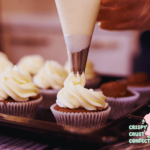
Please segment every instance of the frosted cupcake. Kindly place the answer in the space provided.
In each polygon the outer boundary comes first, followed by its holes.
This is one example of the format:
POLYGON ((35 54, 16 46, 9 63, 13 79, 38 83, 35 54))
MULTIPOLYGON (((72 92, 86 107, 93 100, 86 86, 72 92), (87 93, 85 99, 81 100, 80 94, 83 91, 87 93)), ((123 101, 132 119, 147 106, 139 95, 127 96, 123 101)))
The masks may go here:
POLYGON ((150 101, 150 76, 149 78, 148 74, 142 72, 138 72, 130 76, 126 79, 127 85, 128 83, 128 88, 132 90, 134 90, 140 93, 140 96, 137 102, 136 101, 136 106, 138 106, 146 103, 150 101))
POLYGON ((23 70, 19 69, 15 66, 14 68, 5 68, 5 70, 1 73, 0 74, 0 113, 2 113, 16 116, 33 118, 36 112, 38 105, 41 101, 42 100, 42 96, 39 95, 39 92, 37 86, 33 83, 32 82, 31 77, 28 73, 23 70))
POLYGON ((102 92, 96 92, 91 89, 89 90, 85 88, 84 89, 85 83, 85 77, 83 73, 81 77, 78 73, 76 77, 73 73, 70 73, 64 83, 64 88, 63 88, 58 92, 57 97, 56 104, 52 105, 50 108, 58 124, 71 126, 73 127, 90 128, 94 128, 103 126, 106 122, 108 116, 111 109, 107 102, 106 103, 107 97, 104 96, 102 92))
POLYGON ((127 85, 128 84, 119 82, 113 81, 111 82, 110 82, 102 84, 100 88, 103 93, 108 97, 107 101, 111 107, 112 108, 109 117, 109 119, 116 119, 126 114, 134 109, 135 104, 139 97, 139 93, 135 91, 127 89, 127 85))
POLYGON ((21 58, 17 65, 18 67, 26 71, 32 76, 34 76, 37 72, 38 74, 38 72, 43 65, 44 63, 44 58, 43 60, 42 56, 38 55, 30 55, 26 56, 23 56, 25 57, 21 58))
POLYGON ((43 100, 40 105, 40 107, 45 109, 49 109, 50 106, 55 103, 56 97, 56 96, 58 92, 63 86, 63 84, 68 75, 63 66, 61 66, 58 62, 54 61, 46 61, 44 65, 39 71, 33 78, 33 82, 39 87, 40 94, 43 96, 43 100))
MULTIPOLYGON (((85 71, 86 83, 85 87, 87 88, 91 88, 94 89, 99 87, 97 86, 99 86, 101 81, 101 77, 97 74, 96 73, 94 70, 93 63, 91 61, 87 60, 86 68, 85 71)), ((69 64, 69 61, 67 61, 65 65, 65 68, 69 75, 70 71, 71 72, 69 64)))

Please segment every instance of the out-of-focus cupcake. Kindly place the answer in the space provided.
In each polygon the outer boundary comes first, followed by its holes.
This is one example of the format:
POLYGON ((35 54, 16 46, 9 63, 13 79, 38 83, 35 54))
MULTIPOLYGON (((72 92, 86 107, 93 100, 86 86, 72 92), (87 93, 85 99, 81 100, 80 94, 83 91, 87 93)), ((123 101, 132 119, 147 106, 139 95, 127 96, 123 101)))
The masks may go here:
POLYGON ((18 64, 17 65, 18 67, 26 71, 32 76, 33 76, 38 73, 38 72, 44 64, 44 58, 43 60, 42 56, 38 55, 29 55, 25 56, 19 60, 18 64))
POLYGON ((116 119, 124 115, 130 111, 134 109, 135 104, 139 97, 139 93, 135 91, 131 90, 130 91, 127 87, 127 84, 125 83, 114 81, 106 83, 105 83, 101 85, 100 90, 108 97, 107 101, 109 104, 111 108, 111 113, 110 111, 109 119, 116 119))
POLYGON ((107 97, 105 97, 101 91, 97 92, 91 89, 90 90, 85 88, 84 89, 85 83, 85 77, 83 73, 81 76, 78 73, 76 76, 72 73, 70 73, 64 83, 64 88, 61 89, 58 93, 57 97, 56 104, 55 104, 51 106, 51 110, 58 124, 72 126, 72 127, 89 128, 94 128, 103 126, 106 122, 108 116, 111 109, 107 102, 106 103, 107 97))
MULTIPOLYGON (((87 62, 85 70, 85 74, 86 82, 85 86, 86 88, 90 88, 95 89, 99 87, 101 81, 101 77, 94 71, 93 63, 89 60, 87 60, 87 62)), ((65 67, 65 68, 68 73, 68 75, 71 71, 70 68, 69 61, 67 61, 64 67, 65 67)))
POLYGON ((39 95, 38 87, 33 83, 32 82, 31 76, 26 72, 25 71, 20 69, 16 66, 13 68, 8 68, 6 67, 4 71, 1 73, 0 74, 0 113, 2 113, 16 116, 32 118, 34 117, 39 103, 41 102, 42 98, 43 97, 39 95))
POLYGON ((0 73, 4 71, 5 67, 13 68, 14 64, 13 66, 13 63, 6 58, 4 58, 0 57, 0 73))
POLYGON ((12 68, 14 66, 12 62, 10 61, 5 53, 1 52, 0 53, 0 73, 4 71, 5 67, 9 67, 12 68))
POLYGON ((45 109, 49 109, 50 106, 55 103, 56 97, 57 94, 60 89, 64 86, 63 84, 68 75, 66 71, 63 66, 61 66, 58 62, 54 61, 46 61, 44 65, 39 71, 33 78, 33 82, 39 87, 40 94, 43 96, 43 100, 40 105, 41 108, 45 109))
POLYGON ((150 102, 150 76, 149 78, 148 74, 142 72, 138 72, 130 76, 126 79, 127 85, 128 83, 128 88, 132 90, 134 90, 140 93, 140 96, 137 102, 136 101, 136 106, 137 106, 147 103, 149 100, 150 102))
POLYGON ((8 59, 8 56, 4 53, 0 51, 0 58, 3 58, 8 59))

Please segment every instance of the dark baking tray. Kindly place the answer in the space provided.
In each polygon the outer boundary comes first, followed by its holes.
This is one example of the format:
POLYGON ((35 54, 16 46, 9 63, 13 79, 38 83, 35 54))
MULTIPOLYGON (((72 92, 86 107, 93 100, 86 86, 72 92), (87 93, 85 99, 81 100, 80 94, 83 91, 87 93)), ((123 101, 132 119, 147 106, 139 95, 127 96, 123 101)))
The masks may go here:
MULTIPOLYGON (((113 121, 109 121, 105 126, 98 129, 82 129, 74 128, 66 126, 57 125, 53 116, 50 110, 44 111, 39 109, 37 113, 37 115, 35 119, 30 119, 26 118, 18 117, 2 114, 0 114, 0 134, 17 138, 26 139, 24 140, 34 141, 38 143, 47 144, 48 146, 46 149, 82 149, 92 149, 92 150, 101 148, 107 146, 106 150, 114 144, 128 140, 129 136, 128 137, 129 131, 129 125, 136 124, 141 124, 141 121, 145 115, 150 112, 149 111, 150 105, 146 104, 134 109, 133 111, 125 115, 118 119, 113 121)), ((102 82, 105 82, 120 79, 122 79, 118 77, 114 77, 104 76, 102 82)))

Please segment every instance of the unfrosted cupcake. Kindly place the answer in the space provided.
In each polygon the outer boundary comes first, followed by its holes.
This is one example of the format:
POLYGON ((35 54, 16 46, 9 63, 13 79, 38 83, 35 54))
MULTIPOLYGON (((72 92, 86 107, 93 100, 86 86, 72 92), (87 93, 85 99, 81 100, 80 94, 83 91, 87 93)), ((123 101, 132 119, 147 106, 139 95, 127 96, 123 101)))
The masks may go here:
POLYGON ((150 101, 150 77, 148 76, 149 75, 143 72, 138 72, 130 76, 126 79, 127 85, 128 83, 128 88, 132 90, 134 90, 140 93, 140 96, 137 102, 136 101, 136 106, 138 106, 146 103, 150 101))
POLYGON ((139 97, 139 93, 135 91, 127 89, 127 84, 125 83, 114 81, 106 83, 105 83, 101 85, 100 90, 108 97, 107 101, 111 107, 112 108, 109 117, 109 119, 116 119, 124 115, 130 111, 133 110, 134 107, 136 102, 139 97))
POLYGON ((58 124, 71 126, 73 127, 90 128, 94 128, 102 126, 106 123, 107 119, 108 116, 111 109, 107 102, 106 103, 107 97, 105 97, 101 91, 98 92, 84 88, 85 84, 85 77, 83 73, 81 77, 78 73, 76 77, 73 73, 70 73, 64 83, 64 88, 63 88, 58 92, 57 97, 56 104, 55 104, 51 106, 51 110, 58 124))
POLYGON ((0 113, 1 113, 18 116, 22 117, 26 117, 33 118, 36 112, 38 105, 41 101, 42 100, 42 96, 39 95, 39 92, 37 86, 33 83, 32 82, 31 77, 28 73, 23 70, 19 69, 15 66, 14 68, 5 68, 5 70, 1 73, 0 74, 0 113))
POLYGON ((44 65, 39 71, 33 78, 33 82, 39 87, 40 94, 43 96, 43 100, 40 105, 40 107, 45 109, 49 109, 50 106, 55 103, 56 97, 57 94, 60 89, 64 86, 63 84, 65 80, 67 77, 67 73, 64 68, 64 67, 59 64, 58 62, 54 61, 46 61, 44 65))
POLYGON ((37 72, 38 74, 38 72, 43 65, 44 63, 44 58, 43 60, 42 56, 38 55, 29 55, 25 56, 19 60, 19 61, 17 65, 18 67, 26 71, 32 76, 34 76, 37 72))
MULTIPOLYGON (((99 87, 97 86, 99 86, 101 81, 101 77, 94 71, 93 63, 89 60, 87 60, 87 62, 85 70, 86 83, 85 87, 87 88, 91 88, 94 89, 99 87)), ((65 68, 69 75, 70 71, 71 72, 69 64, 69 61, 67 61, 64 67, 65 67, 65 68)))

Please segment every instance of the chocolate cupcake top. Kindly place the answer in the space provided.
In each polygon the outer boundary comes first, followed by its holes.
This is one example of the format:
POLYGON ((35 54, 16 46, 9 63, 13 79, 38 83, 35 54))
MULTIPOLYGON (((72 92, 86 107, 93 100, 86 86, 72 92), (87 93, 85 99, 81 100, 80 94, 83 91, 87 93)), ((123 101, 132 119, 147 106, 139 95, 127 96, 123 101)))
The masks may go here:
POLYGON ((112 97, 116 98, 123 97, 132 96, 133 94, 127 90, 127 84, 125 83, 115 81, 111 81, 113 82, 110 82, 102 84, 100 88, 104 95, 106 95, 108 97, 112 97))
POLYGON ((32 81, 30 74, 29 74, 23 70, 19 69, 16 65, 14 68, 5 68, 5 69, 0 75, 0 100, 5 101, 3 100, 7 100, 8 97, 10 97, 15 101, 27 101, 30 99, 28 98, 33 98, 37 97, 39 92, 38 89, 38 88, 32 81))
POLYGON ((83 108, 87 110, 102 110, 107 108, 108 104, 107 102, 106 104, 107 97, 103 95, 104 94, 100 91, 98 92, 91 90, 93 89, 87 90, 89 89, 84 88, 85 84, 85 77, 84 73, 80 76, 78 73, 76 76, 72 73, 70 73, 68 77, 65 81, 64 84, 64 88, 63 88, 59 91, 57 95, 57 99, 56 102, 59 107, 62 107, 72 109, 79 108, 83 108))
POLYGON ((130 86, 142 87, 143 86, 150 86, 150 79, 149 75, 143 72, 138 72, 132 75, 127 78, 127 84, 130 86))

